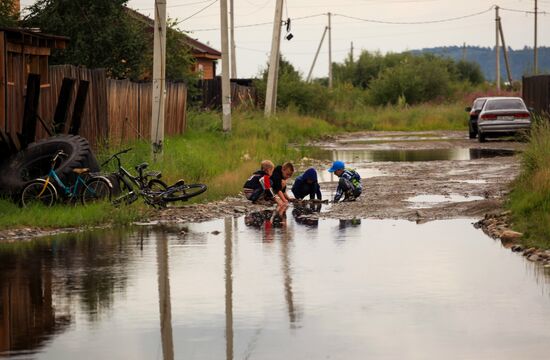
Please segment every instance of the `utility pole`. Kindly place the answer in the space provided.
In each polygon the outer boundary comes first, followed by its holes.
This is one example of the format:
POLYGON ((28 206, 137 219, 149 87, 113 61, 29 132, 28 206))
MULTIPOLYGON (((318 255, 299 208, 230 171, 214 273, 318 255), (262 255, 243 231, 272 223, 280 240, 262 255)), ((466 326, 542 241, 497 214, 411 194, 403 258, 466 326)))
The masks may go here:
POLYGON ((228 14, 227 0, 220 0, 220 15, 221 33, 222 55, 222 107, 223 129, 224 132, 231 132, 231 100, 230 85, 229 62, 228 26, 227 12, 228 14))
POLYGON ((496 59, 496 87, 497 91, 500 91, 501 87, 500 86, 500 50, 499 33, 500 23, 499 10, 499 6, 495 6, 496 18, 495 16, 496 32, 496 43, 495 47, 496 59))
POLYGON ((328 86, 330 90, 333 86, 333 82, 332 65, 332 51, 331 30, 331 14, 329 11, 328 16, 328 46, 329 48, 328 53, 329 51, 328 57, 329 65, 328 82, 328 86))
POLYGON ((350 63, 353 64, 354 62, 354 48, 353 41, 351 42, 350 55, 350 63))
POLYGON ((276 100, 278 71, 279 55, 281 31, 281 25, 283 9, 283 0, 277 0, 276 5, 273 26, 272 44, 271 49, 268 73, 265 104, 265 108, 264 112, 265 116, 271 116, 276 108, 276 100))
POLYGON ((165 102, 165 85, 166 43, 166 0, 155 0, 154 44, 153 65, 153 94, 151 130, 151 137, 153 154, 162 154, 163 150, 164 132, 165 102))
POLYGON ((462 54, 462 61, 464 61, 465 63, 466 59, 467 50, 466 48, 466 44, 464 41, 463 45, 462 54))
POLYGON ((500 35, 502 42, 503 51, 507 74, 510 85, 511 87, 513 81, 509 62, 508 51, 506 47, 504 35, 503 30, 502 23, 503 22, 499 21, 499 27, 500 35))
POLYGON ((538 57, 537 38, 538 28, 537 24, 538 18, 538 2, 539 1, 535 0, 534 19, 534 75, 538 74, 538 57))
POLYGON ((236 51, 236 47, 234 33, 234 0, 230 0, 230 32, 231 54, 231 78, 236 79, 237 77, 236 51))
POLYGON ((313 62, 311 66, 307 77, 306 82, 309 82, 311 78, 314 67, 324 40, 325 36, 327 32, 328 27, 325 27, 322 37, 315 55, 314 58, 313 62))

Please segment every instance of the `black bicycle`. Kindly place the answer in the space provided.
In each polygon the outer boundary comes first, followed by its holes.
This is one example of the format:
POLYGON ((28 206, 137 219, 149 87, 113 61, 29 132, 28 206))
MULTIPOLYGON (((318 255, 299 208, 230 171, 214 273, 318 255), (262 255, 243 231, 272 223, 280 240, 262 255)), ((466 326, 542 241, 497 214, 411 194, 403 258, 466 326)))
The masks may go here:
POLYGON ((179 180, 174 184, 170 186, 160 179, 162 176, 160 171, 154 171, 144 172, 148 167, 148 163, 143 163, 135 166, 136 177, 123 167, 119 156, 132 150, 129 148, 112 155, 101 165, 102 167, 114 160, 117 169, 112 175, 117 179, 120 186, 121 194, 112 201, 115 206, 123 203, 130 204, 137 200, 140 195, 143 198, 146 204, 157 208, 161 208, 165 207, 167 203, 179 201, 186 201, 191 198, 201 194, 207 190, 207 186, 203 184, 186 184, 184 180, 179 180))

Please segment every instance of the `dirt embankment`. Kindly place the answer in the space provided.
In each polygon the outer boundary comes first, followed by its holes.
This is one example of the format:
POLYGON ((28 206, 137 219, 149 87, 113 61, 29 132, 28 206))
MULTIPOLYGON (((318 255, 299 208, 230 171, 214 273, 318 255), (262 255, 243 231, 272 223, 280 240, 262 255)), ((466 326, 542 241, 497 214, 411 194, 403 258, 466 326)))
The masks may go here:
MULTIPOLYGON (((481 144, 474 140, 467 139, 465 132, 435 131, 418 133, 393 132, 359 133, 337 137, 330 141, 314 144, 325 149, 324 159, 304 159, 298 166, 302 169, 312 165, 318 169, 325 200, 332 198, 336 185, 336 178, 330 178, 326 172, 332 160, 345 160, 350 166, 358 169, 362 175, 363 193, 356 201, 325 205, 317 217, 324 218, 349 219, 354 218, 385 218, 406 219, 419 222, 450 218, 481 218, 488 213, 498 213, 502 211, 502 204, 509 189, 510 182, 518 175, 520 167, 520 157, 506 152, 523 150, 524 144, 512 141, 492 141, 481 144)), ((212 203, 173 207, 158 212, 146 221, 194 222, 244 214, 267 208, 265 206, 249 204, 241 195, 212 203)), ((0 231, 0 239, 28 237, 51 232, 38 229, 0 231)))

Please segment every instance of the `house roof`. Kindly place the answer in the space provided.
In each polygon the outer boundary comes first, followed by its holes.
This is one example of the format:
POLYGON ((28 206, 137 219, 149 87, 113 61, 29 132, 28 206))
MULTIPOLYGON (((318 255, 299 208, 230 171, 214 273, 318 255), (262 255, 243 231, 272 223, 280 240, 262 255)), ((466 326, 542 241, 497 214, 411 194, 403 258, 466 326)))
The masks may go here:
POLYGON ((37 29, 20 28, 0 27, 0 31, 6 33, 8 41, 26 45, 42 47, 48 47, 52 49, 64 49, 69 41, 69 37, 53 35, 42 33, 37 29))
MULTIPOLYGON (((221 52, 197 40, 192 38, 186 34, 180 31, 172 30, 178 34, 182 42, 190 47, 192 54, 196 57, 200 57, 212 59, 221 59, 221 52)), ((154 20, 147 16, 138 12, 138 11, 126 7, 127 13, 131 16, 147 25, 150 29, 154 29, 154 20)))

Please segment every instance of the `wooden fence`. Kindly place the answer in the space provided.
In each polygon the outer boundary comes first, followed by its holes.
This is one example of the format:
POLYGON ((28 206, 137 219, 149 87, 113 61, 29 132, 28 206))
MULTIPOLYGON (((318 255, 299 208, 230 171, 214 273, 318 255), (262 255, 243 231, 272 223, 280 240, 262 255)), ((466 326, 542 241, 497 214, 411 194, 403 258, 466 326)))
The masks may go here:
MULTIPOLYGON (((41 89, 39 109, 38 114, 46 123, 51 124, 53 119, 63 78, 72 78, 77 80, 73 90, 73 103, 76 95, 78 80, 89 80, 89 90, 83 114, 80 135, 88 139, 94 147, 108 142, 115 143, 141 138, 149 139, 152 110, 152 83, 134 83, 127 80, 118 80, 108 79, 104 70, 98 69, 92 70, 66 65, 49 67, 49 86, 41 89)), ((187 87, 182 83, 167 83, 165 123, 165 135, 174 135, 184 133, 186 123, 187 87)), ((10 120, 10 128, 21 132, 24 98, 15 94, 12 98, 13 104, 10 120)), ((48 135, 41 124, 37 124, 37 140, 48 135)), ((70 105, 69 112, 69 120, 73 110, 74 104, 70 105)), ((70 124, 66 124, 67 130, 70 124)))
MULTIPOLYGON (((199 100, 202 108, 209 109, 221 109, 222 106, 221 101, 221 77, 217 77, 210 80, 203 80, 199 81, 198 85, 199 93, 200 91, 199 100)), ((255 87, 251 86, 251 81, 243 81, 248 85, 243 85, 240 80, 232 79, 230 84, 231 86, 231 101, 232 107, 257 107, 257 92, 255 87)))
POLYGON ((523 77, 522 92, 522 96, 527 106, 535 109, 536 112, 543 114, 550 114, 550 75, 537 75, 535 76, 523 77))

